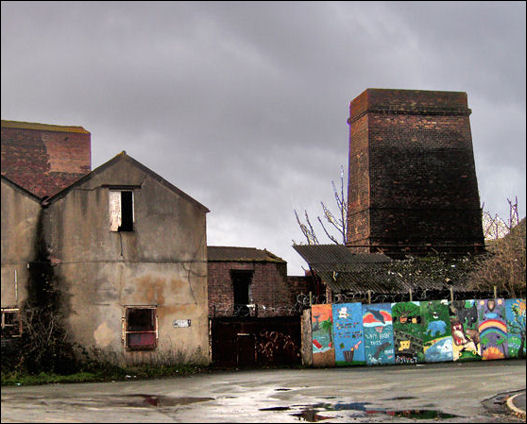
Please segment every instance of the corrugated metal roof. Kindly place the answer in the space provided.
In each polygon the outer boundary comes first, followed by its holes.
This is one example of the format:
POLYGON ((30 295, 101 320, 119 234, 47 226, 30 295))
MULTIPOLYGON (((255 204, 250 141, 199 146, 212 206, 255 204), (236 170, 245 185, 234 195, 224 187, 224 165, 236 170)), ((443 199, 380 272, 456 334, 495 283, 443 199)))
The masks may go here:
POLYGON ((356 270, 358 265, 374 264, 381 263, 387 263, 392 262, 390 258, 383 254, 353 254, 346 246, 333 244, 334 245, 294 245, 293 247, 306 261, 310 266, 315 267, 320 271, 351 271, 356 270))
POLYGON ((256 261, 267 262, 285 262, 283 259, 273 254, 265 249, 261 250, 256 248, 248 247, 220 246, 207 246, 208 261, 246 262, 252 262, 256 261))
MULTIPOLYGON (((432 290, 449 291, 450 285, 445 281, 441 281, 417 269, 412 272, 406 272, 404 276, 397 271, 397 262, 382 254, 353 254, 343 245, 296 245, 292 247, 308 262, 311 268, 334 293, 351 292, 359 294, 365 294, 369 291, 376 293, 385 293, 389 294, 406 293, 410 290, 432 290)), ((462 285, 455 285, 456 292, 468 290, 462 285)))

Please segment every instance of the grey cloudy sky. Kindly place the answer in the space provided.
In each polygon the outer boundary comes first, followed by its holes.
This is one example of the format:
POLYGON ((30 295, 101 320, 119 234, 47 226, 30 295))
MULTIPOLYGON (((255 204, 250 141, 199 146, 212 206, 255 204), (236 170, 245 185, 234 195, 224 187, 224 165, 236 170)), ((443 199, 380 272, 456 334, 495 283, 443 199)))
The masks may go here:
POLYGON ((83 126, 92 133, 92 165, 94 169, 123 150, 208 207, 208 244, 264 247, 288 261, 288 274, 301 275, 306 264, 291 247, 293 241, 304 242, 292 209, 307 210, 314 219, 321 211, 321 199, 333 207, 331 179, 338 183, 341 164, 347 170, 349 102, 367 88, 386 88, 467 91, 480 199, 491 213, 508 216, 507 198, 518 196, 521 216, 525 215, 526 113, 526 8, 524 2, 320 2, 188 2, 1 2, 1 119, 83 126))

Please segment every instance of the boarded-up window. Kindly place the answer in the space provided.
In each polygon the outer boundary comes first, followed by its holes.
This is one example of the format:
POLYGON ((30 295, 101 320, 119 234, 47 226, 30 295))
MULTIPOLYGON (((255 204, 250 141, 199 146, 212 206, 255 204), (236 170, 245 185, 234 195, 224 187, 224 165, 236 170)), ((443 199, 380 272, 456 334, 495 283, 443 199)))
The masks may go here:
POLYGON ((1 337, 4 338, 20 337, 22 330, 19 312, 19 309, 13 308, 14 309, 6 308, 2 308, 1 329, 1 337))
POLYGON ((133 231, 134 213, 134 202, 133 191, 125 190, 110 190, 109 195, 109 205, 110 227, 110 231, 133 231))
POLYGON ((135 306, 126 308, 123 326, 124 340, 126 348, 130 350, 152 350, 156 348, 158 336, 158 326, 156 308, 149 306, 141 307, 135 306))

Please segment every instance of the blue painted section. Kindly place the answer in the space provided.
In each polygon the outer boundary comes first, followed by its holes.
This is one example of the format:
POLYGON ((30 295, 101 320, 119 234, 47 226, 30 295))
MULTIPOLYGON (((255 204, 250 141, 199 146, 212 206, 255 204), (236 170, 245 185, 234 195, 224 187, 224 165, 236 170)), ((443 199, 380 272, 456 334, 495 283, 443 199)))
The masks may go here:
POLYGON ((391 303, 385 303, 381 304, 362 304, 363 320, 363 326, 366 361, 368 365, 395 364, 395 359, 393 336, 393 327, 391 309, 391 303))
POLYGON ((362 303, 344 303, 342 304, 333 304, 333 322, 336 365, 361 365, 366 364, 363 335, 362 303))
POLYGON ((506 299, 505 303, 506 305, 506 317, 508 334, 508 357, 513 358, 526 358, 526 299, 506 299))

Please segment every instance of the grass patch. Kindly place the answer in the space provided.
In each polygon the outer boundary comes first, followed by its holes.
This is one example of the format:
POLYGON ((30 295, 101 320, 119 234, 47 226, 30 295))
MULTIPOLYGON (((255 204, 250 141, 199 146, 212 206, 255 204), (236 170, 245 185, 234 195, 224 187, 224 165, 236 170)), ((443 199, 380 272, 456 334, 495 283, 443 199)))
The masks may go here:
POLYGON ((103 369, 79 372, 67 375, 62 375, 53 373, 43 372, 34 375, 20 372, 1 372, 1 386, 20 386, 37 385, 59 383, 78 383, 93 382, 126 381, 130 380, 195 375, 199 373, 208 372, 210 368, 206 366, 189 365, 163 366, 140 365, 123 368, 119 367, 104 367, 103 369))

